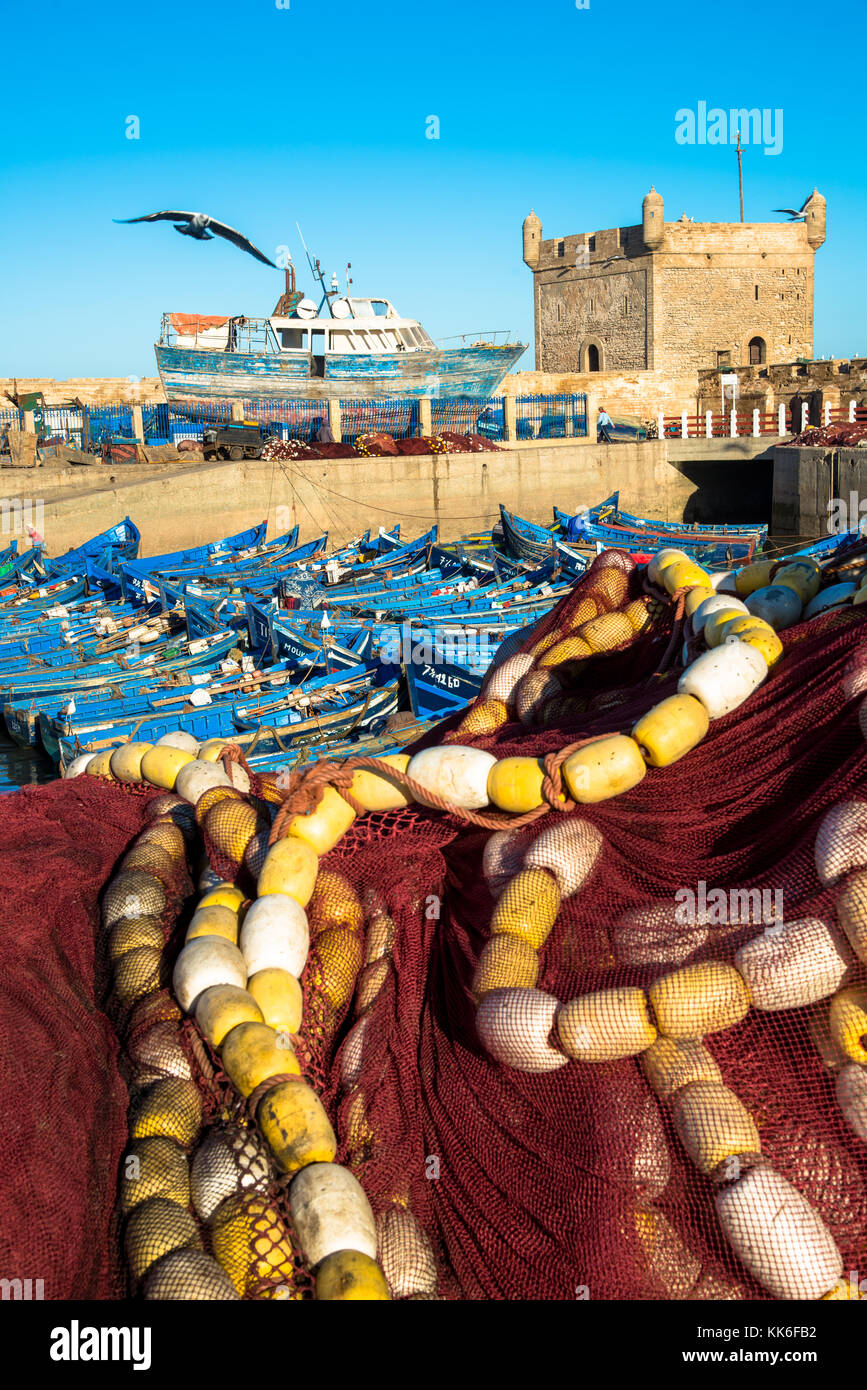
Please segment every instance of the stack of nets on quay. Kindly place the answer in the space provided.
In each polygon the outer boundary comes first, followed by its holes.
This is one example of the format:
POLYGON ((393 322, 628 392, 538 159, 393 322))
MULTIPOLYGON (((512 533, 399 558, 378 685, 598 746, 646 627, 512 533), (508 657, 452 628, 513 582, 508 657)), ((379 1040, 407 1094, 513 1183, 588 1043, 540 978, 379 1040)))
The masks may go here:
POLYGON ((461 434, 447 431, 433 436, 414 436, 398 439, 382 432, 356 436, 355 443, 305 443, 299 440, 271 440, 265 445, 261 456, 264 460, 307 461, 323 458, 328 459, 426 455, 432 453, 459 453, 499 451, 499 446, 482 436, 475 434, 461 434))
MULTIPOLYGON (((251 774, 231 744, 210 763, 184 734, 172 746, 129 743, 90 759, 84 777, 18 798, 18 823, 26 837, 30 815, 55 816, 88 840, 95 868, 110 860, 131 821, 140 829, 105 885, 80 883, 75 938, 95 929, 130 1091, 128 1147, 119 1135, 117 1097, 97 1103, 100 1057, 79 1066, 72 1127, 100 1164, 101 1182, 72 1175, 56 1140, 42 1171, 45 1191, 63 1202, 63 1242, 83 1241, 84 1209, 109 1192, 105 1169, 121 1172, 118 1218, 129 1290, 149 1298, 494 1299, 850 1299, 867 1251, 867 756, 865 606, 822 609, 822 584, 850 583, 864 557, 822 574, 815 562, 777 563, 765 607, 781 633, 678 552, 660 551, 647 568, 607 550, 563 602, 496 660, 478 700, 401 756, 319 763, 287 778, 251 774)), ((30 1003, 15 988, 2 1005, 7 1027, 20 1031, 30 1003)), ((37 1100, 17 1105, 22 1149, 40 1126, 37 1100)), ((767 591, 768 561, 738 575, 739 594, 767 591)), ((32 1264, 61 1269, 61 1256, 28 1248, 25 1216, 14 1227, 32 1264)), ((24 925, 55 914, 53 900, 24 897, 24 925)), ((66 1046, 68 1023, 48 1019, 45 1048, 66 1046)), ((95 1211, 87 1237, 115 1229, 95 1211)))
POLYGON ((836 447, 854 446, 867 443, 867 422, 834 422, 826 425, 807 428, 789 442, 793 446, 836 447))

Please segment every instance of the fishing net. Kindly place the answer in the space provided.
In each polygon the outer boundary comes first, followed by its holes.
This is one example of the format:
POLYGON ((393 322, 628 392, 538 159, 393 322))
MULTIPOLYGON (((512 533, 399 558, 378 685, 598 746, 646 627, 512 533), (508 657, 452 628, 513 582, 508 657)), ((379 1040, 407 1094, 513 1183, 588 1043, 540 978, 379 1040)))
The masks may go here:
MULTIPOLYGON (((650 769, 621 796, 574 806, 562 750, 580 759, 589 740, 630 731, 641 716, 675 691, 684 659, 683 603, 667 601, 626 554, 606 552, 558 608, 499 653, 477 702, 427 735, 427 746, 467 745, 502 760, 536 758, 547 801, 563 810, 464 813, 418 804, 359 816, 321 863, 307 911, 310 945, 297 990, 276 1008, 252 968, 246 989, 223 985, 222 1013, 182 999, 172 970, 185 941, 203 933, 231 959, 270 844, 332 784, 352 795, 345 776, 330 766, 208 789, 192 808, 173 795, 140 796, 80 782, 22 795, 33 822, 46 824, 30 873, 14 868, 44 950, 44 901, 74 881, 71 913, 87 919, 85 961, 69 958, 68 926, 55 949, 91 1044, 75 1096, 45 1082, 20 1145, 27 1162, 41 1133, 52 1165, 17 1194, 18 1232, 36 1230, 31 1213, 44 1203, 43 1230, 57 1236, 56 1191, 76 1149, 41 1128, 46 1109, 75 1134, 88 1184, 62 1230, 80 1295, 85 1258, 93 1297, 119 1290, 108 1209, 116 1189, 130 1289, 148 1298, 309 1298, 330 1257, 293 1218, 300 1188, 290 1115, 321 1133, 323 1167, 332 1157, 360 1181, 376 1220, 371 1242, 394 1298, 718 1299, 849 1296, 867 1253, 866 1075, 867 797, 861 706, 867 690, 863 611, 837 610, 783 633, 784 659, 744 705, 720 719, 681 761, 650 769), (111 988, 93 965, 95 889, 107 870, 99 945, 111 964, 111 988), (91 1003, 104 996, 122 1042, 130 1111, 120 1090, 111 1031, 91 1003), (80 1080, 99 1071, 102 1133, 87 1145, 97 1102, 80 1080), (56 870, 60 805, 71 866, 56 870)), ((49 1012, 56 1049, 57 1006, 22 983, 15 1014, 49 1012)), ((14 1114, 33 1083, 32 1049, 18 1068, 14 1114)))
MULTIPOLYGON (((707 736, 684 759, 648 774, 624 795, 527 820, 513 835, 420 806, 359 817, 322 864, 310 916, 311 948, 304 974, 304 1019, 295 1047, 304 1075, 322 1096, 338 1137, 337 1159, 359 1177, 377 1218, 379 1257, 396 1297, 614 1299, 820 1297, 867 1257, 867 1167, 863 1137, 840 1107, 844 1080, 863 1098, 865 972, 838 927, 838 903, 867 864, 865 746, 857 711, 867 687, 864 617, 857 609, 832 613, 783 634, 784 659, 744 706, 712 723, 707 736), (827 813, 854 802, 858 833, 844 831, 838 867, 817 872, 817 833, 827 813), (848 1026, 832 1014, 843 988, 853 1008, 848 1026)), ((544 757, 593 737, 630 731, 638 718, 676 690, 682 655, 678 606, 662 601, 627 556, 609 551, 567 598, 505 657, 522 657, 523 716, 504 719, 494 671, 475 706, 433 730, 428 745, 456 741, 504 757, 544 757)), ((210 839, 211 862, 220 874, 243 873, 250 840, 232 863, 210 839)), ((275 795, 254 779, 254 794, 275 795)))
MULTIPOLYGON (((0 1274, 4 1279, 30 1281, 29 1297, 51 1299, 118 1297, 124 1286, 113 1223, 118 1164, 126 1137, 127 1092, 118 1070, 118 1046, 113 1027, 99 1007, 109 981, 105 964, 95 947, 99 891, 141 822, 143 800, 89 781, 24 790, 0 800, 0 861, 10 909, 2 939, 2 999, 0 1003, 0 1112, 2 1116, 3 1194, 0 1227, 0 1274)), ((9 1297, 28 1297, 26 1282, 18 1292, 13 1282, 9 1297)))

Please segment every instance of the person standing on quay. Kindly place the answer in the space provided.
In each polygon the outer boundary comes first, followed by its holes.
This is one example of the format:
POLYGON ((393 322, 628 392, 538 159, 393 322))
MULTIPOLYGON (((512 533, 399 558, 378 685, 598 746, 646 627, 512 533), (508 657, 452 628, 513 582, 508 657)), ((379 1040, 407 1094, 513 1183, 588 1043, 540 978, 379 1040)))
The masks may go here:
POLYGON ((613 428, 613 423, 604 406, 600 406, 597 422, 597 442, 613 443, 610 432, 613 428))

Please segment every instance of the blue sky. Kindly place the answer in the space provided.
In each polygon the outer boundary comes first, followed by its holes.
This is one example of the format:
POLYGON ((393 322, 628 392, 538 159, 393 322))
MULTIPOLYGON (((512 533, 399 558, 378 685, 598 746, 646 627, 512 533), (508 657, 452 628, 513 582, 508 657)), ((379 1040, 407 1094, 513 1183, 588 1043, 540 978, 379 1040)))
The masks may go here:
POLYGON ((681 146, 674 140, 676 110, 697 105, 783 109, 783 148, 777 156, 751 146, 744 154, 746 220, 774 220, 773 207, 800 204, 815 184, 828 198, 828 240, 816 258, 816 355, 867 353, 862 252, 867 200, 852 134, 861 127, 861 87, 845 56, 864 49, 865 10, 849 9, 845 28, 823 50, 819 15, 812 4, 699 6, 681 1, 593 0, 582 10, 571 0, 451 0, 411 5, 390 0, 290 0, 287 9, 270 0, 141 0, 137 5, 44 3, 6 15, 2 88, 0 376, 154 375, 153 343, 162 310, 267 314, 282 288, 282 277, 223 242, 198 243, 176 235, 169 224, 119 227, 110 220, 172 206, 206 211, 240 228, 269 255, 288 242, 305 283, 296 219, 328 275, 352 261, 355 293, 384 294, 436 337, 504 328, 532 340, 531 276, 521 262, 521 221, 533 205, 548 237, 639 222, 641 198, 652 181, 664 195, 668 219, 737 220, 737 159, 730 146, 681 146), (140 139, 125 138, 129 116, 140 118, 140 139), (439 117, 440 139, 426 139, 427 118, 439 117))

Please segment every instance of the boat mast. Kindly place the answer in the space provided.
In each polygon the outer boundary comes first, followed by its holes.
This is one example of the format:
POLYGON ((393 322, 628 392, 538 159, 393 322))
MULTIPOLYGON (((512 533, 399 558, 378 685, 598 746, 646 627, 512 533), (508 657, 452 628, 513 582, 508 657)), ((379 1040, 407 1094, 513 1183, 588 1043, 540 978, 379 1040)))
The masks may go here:
POLYGON ((328 290, 325 285, 324 275, 318 259, 312 260, 301 230, 300 226, 296 221, 296 227, 314 280, 319 282, 323 294, 318 307, 318 312, 320 316, 323 305, 327 304, 330 317, 334 317, 331 307, 331 297, 339 292, 337 289, 328 290))

